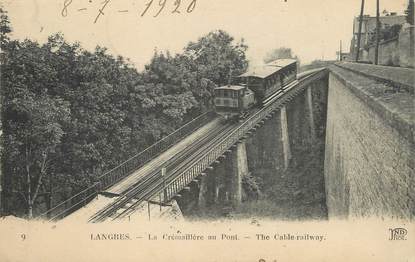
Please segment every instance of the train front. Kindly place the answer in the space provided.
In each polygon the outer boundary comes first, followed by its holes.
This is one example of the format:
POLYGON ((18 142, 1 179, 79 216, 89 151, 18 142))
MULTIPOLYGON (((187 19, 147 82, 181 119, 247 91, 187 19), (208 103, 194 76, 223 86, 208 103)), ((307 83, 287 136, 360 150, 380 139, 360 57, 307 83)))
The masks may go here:
POLYGON ((223 116, 225 119, 229 119, 238 118, 243 110, 243 104, 241 100, 242 95, 244 91, 245 87, 241 86, 230 85, 226 86, 215 88, 214 93, 215 91, 215 97, 214 102, 216 113, 223 116))

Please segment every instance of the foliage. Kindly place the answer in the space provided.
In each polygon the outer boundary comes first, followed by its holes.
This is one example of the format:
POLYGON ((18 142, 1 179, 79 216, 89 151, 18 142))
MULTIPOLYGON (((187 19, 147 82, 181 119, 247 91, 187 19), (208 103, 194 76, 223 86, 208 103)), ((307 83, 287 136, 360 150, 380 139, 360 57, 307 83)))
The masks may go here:
MULTIPOLYGON (((380 30, 379 31, 379 40, 380 42, 390 40, 395 38, 399 36, 400 31, 402 27, 402 25, 398 24, 396 24, 391 26, 387 25, 381 26, 380 30)), ((371 36, 365 48, 368 49, 368 47, 376 43, 376 33, 375 31, 371 33, 371 36)))
POLYGON ((11 33, 12 29, 10 23, 7 13, 7 11, 0 7, 0 49, 3 49, 4 46, 9 40, 8 34, 11 33))
POLYGON ((275 49, 267 53, 263 59, 264 63, 268 63, 277 59, 294 59, 299 60, 297 56, 295 56, 290 48, 280 47, 282 48, 275 49))
POLYGON ((221 30, 217 30, 209 33, 203 37, 199 38, 197 42, 190 42, 184 49, 184 53, 172 56, 167 52, 166 54, 155 52, 150 64, 146 66, 146 71, 144 75, 145 81, 157 85, 167 95, 175 95, 182 94, 186 97, 193 96, 195 101, 187 99, 188 103, 193 103, 192 113, 201 113, 212 107, 213 87, 224 85, 228 83, 230 79, 230 75, 236 76, 244 72, 248 65, 245 54, 247 47, 244 43, 243 38, 239 43, 234 43, 234 39, 227 33, 221 30))
POLYGON ((254 175, 249 174, 249 175, 243 177, 242 180, 242 186, 247 196, 247 199, 250 200, 258 200, 261 194, 261 187, 262 183, 261 178, 253 176, 254 175))
POLYGON ((173 56, 156 52, 144 72, 139 72, 124 58, 111 56, 105 48, 97 47, 92 51, 84 50, 79 43, 68 43, 61 34, 51 35, 43 45, 31 40, 10 41, 7 35, 11 30, 6 13, 1 11, 0 33, 4 42, 1 69, 1 83, 4 100, 2 119, 4 131, 4 168, 6 176, 3 184, 9 204, 6 208, 9 212, 31 216, 80 191, 92 184, 99 175, 112 168, 174 130, 210 107, 213 88, 227 81, 229 71, 242 72, 246 67, 245 51, 246 47, 243 43, 233 44, 233 38, 223 31, 212 32, 187 46, 184 53, 173 56), (191 56, 192 51, 199 53, 197 57, 191 56))
POLYGON ((240 42, 233 44, 234 38, 224 31, 218 30, 201 37, 197 42, 190 42, 185 49, 185 53, 192 58, 196 71, 196 73, 206 79, 209 79, 219 86, 227 84, 229 81, 229 75, 235 76, 243 73, 246 69, 248 65, 245 54, 248 47, 245 44, 243 38, 240 42))

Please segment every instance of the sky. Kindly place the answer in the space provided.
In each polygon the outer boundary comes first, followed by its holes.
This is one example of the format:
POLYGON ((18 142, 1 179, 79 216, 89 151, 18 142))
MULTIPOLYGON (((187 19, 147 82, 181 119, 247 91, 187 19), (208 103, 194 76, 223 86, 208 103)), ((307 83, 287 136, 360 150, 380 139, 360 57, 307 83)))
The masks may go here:
MULTIPOLYGON (((193 41, 213 30, 223 29, 232 35, 237 40, 243 38, 249 47, 247 54, 251 64, 260 63, 267 52, 280 47, 290 47, 304 65, 316 59, 334 60, 342 40, 344 51, 349 49, 352 32, 353 17, 359 14, 361 0, 0 0, 1 5, 8 11, 13 29, 13 38, 22 39, 27 38, 43 42, 53 33, 62 32, 67 40, 71 42, 79 41, 84 48, 91 50, 97 45, 107 47, 110 54, 127 57, 139 69, 149 62, 155 50, 168 50, 172 53, 181 52, 188 41, 193 41), (173 13, 176 1, 180 2, 179 13, 173 13), (186 10, 192 2, 196 4, 190 14, 186 10), (150 2, 147 12, 141 16, 147 6, 150 2), (154 17, 161 8, 163 8, 158 16, 154 17), (100 15, 98 10, 105 6, 100 15)), ((386 10, 402 14, 406 7, 408 0, 380 0, 381 10, 386 10)), ((366 0, 365 14, 375 15, 376 10, 376 0, 366 0)))

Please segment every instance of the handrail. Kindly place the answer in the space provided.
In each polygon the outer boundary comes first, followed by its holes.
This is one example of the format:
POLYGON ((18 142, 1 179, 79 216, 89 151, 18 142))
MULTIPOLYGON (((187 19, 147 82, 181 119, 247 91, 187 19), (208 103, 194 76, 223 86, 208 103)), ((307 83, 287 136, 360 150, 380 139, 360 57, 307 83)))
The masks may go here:
POLYGON ((108 171, 102 175, 97 178, 101 183, 101 190, 105 189, 109 186, 114 184, 120 180, 125 177, 125 174, 142 166, 151 160, 155 156, 166 150, 176 143, 178 139, 182 138, 192 132, 196 129, 204 125, 209 118, 209 117, 213 115, 211 111, 203 114, 192 120, 170 134, 164 137, 149 147, 137 154, 131 157, 116 167, 108 171), (125 167, 128 164, 128 170, 120 170, 124 173, 120 176, 116 175, 115 182, 113 179, 109 179, 106 177, 113 175, 116 171, 121 169, 125 167), (139 160, 139 158, 144 159, 143 162, 139 162, 134 165, 129 164, 133 161, 139 160))
POLYGON ((198 116, 176 130, 142 151, 131 157, 117 166, 97 177, 97 182, 67 199, 36 217, 37 218, 43 218, 65 206, 69 203, 71 203, 70 208, 65 208, 56 215, 55 215, 49 220, 56 220, 67 215, 81 203, 102 191, 113 185, 130 174, 150 161, 156 156, 165 151, 175 144, 179 140, 193 132, 204 125, 214 117, 214 113, 211 110, 198 116), (79 201, 72 205, 72 201, 82 196, 81 201, 79 201))
MULTIPOLYGON (((196 177, 201 173, 218 158, 229 148, 240 140, 250 130, 264 118, 266 118, 272 114, 299 93, 303 91, 307 85, 316 75, 321 77, 319 73, 328 71, 323 69, 303 77, 300 82, 294 82, 287 86, 288 89, 286 94, 281 97, 277 97, 251 116, 231 132, 217 142, 212 148, 208 149, 205 153, 195 157, 191 164, 178 174, 170 174, 167 178, 172 178, 166 184, 159 181, 152 185, 149 192, 137 199, 138 201, 119 214, 116 218, 125 217, 132 212, 133 212, 134 208, 144 200, 150 199, 157 194, 163 192, 164 196, 164 202, 166 203, 192 181, 196 177), (293 87, 300 85, 299 88, 293 89, 293 87)), ((131 188, 133 196, 139 187, 131 188)), ((100 219, 108 215, 109 211, 107 214, 101 214, 100 219)), ((123 202, 129 201, 130 197, 126 197, 123 202)), ((160 174, 162 170, 157 170, 155 174, 160 174)))
MULTIPOLYGON (((124 217, 133 212, 134 208, 144 200, 149 199, 163 191, 164 195, 164 202, 166 203, 187 185, 197 176, 201 173, 229 148, 236 143, 261 120, 274 113, 276 109, 280 108, 294 96, 303 91, 306 86, 307 80, 318 74, 319 72, 302 77, 301 82, 294 82, 287 86, 286 85, 287 91, 286 96, 274 98, 271 103, 266 105, 261 109, 252 115, 245 121, 224 137, 220 138, 218 142, 214 146, 192 160, 191 164, 178 174, 171 174, 167 176, 169 180, 160 185, 161 181, 157 180, 156 183, 150 184, 151 188, 144 196, 140 196, 135 203, 119 214, 116 218, 124 217), (293 87, 301 84, 300 88, 293 89, 293 87)), ((130 194, 126 193, 123 200, 117 206, 112 206, 112 211, 106 210, 105 212, 93 217, 90 221, 99 222, 113 212, 114 207, 118 208, 128 201, 133 195, 137 196, 135 192, 141 188, 135 187, 129 190, 131 197, 126 195, 130 194)), ((154 178, 158 178, 157 174, 162 174, 160 169, 155 172, 156 176, 151 176, 154 178)))
MULTIPOLYGON (((94 194, 98 193, 98 191, 97 191, 99 183, 97 182, 96 184, 95 182, 92 186, 88 187, 74 195, 64 201, 60 202, 59 204, 48 210, 36 217, 37 218, 41 218, 46 216, 49 214, 54 213, 52 212, 56 210, 69 203, 67 202, 71 202, 79 197, 84 196, 81 198, 83 202, 85 199, 85 195, 92 189, 94 189, 94 194)), ((50 220, 54 220, 54 218, 65 212, 70 209, 74 207, 77 204, 75 204, 70 207, 65 209, 50 219, 50 220)))
MULTIPOLYGON (((225 137, 221 139, 218 143, 205 154, 201 156, 191 165, 178 176, 167 183, 161 190, 166 191, 165 202, 183 189, 184 185, 191 181, 202 172, 228 149, 238 141, 261 120, 283 106, 289 99, 287 95, 287 99, 277 100, 262 109, 250 117, 225 137), (181 183, 183 179, 185 183, 181 183)), ((310 80, 321 73, 327 71, 324 69, 303 77, 298 85, 302 87, 295 90, 293 89, 289 90, 287 94, 296 95, 304 89, 310 80)))
MULTIPOLYGON (((81 200, 51 218, 53 220, 67 215, 78 208, 81 203, 84 203, 96 195, 101 190, 115 183, 123 178, 133 170, 137 169, 136 165, 130 164, 141 155, 145 156, 144 161, 141 165, 145 164, 152 159, 144 155, 148 151, 150 156, 157 154, 170 147, 172 142, 201 126, 209 119, 211 112, 207 112, 189 122, 180 128, 141 152, 125 161, 116 167, 98 177, 99 181, 95 183, 90 187, 80 192, 39 216, 42 217, 79 196, 84 195, 81 200), (86 194, 92 189, 96 190, 95 193, 86 194), (164 140, 168 144, 162 144, 164 140), (117 174, 116 170, 120 170, 117 174)), ((229 134, 221 140, 218 144, 203 155, 183 172, 166 184, 162 189, 167 191, 169 199, 182 189, 185 183, 190 182, 194 177, 198 175, 218 158, 229 148, 239 140, 262 119, 271 114, 286 103, 289 100, 288 95, 286 99, 277 100, 263 108, 250 117, 229 134)), ((326 71, 326 68, 320 71, 303 77, 298 85, 303 87, 296 89, 290 89, 287 94, 295 95, 301 91, 309 81, 321 73, 326 71)), ((133 164, 141 164, 139 163, 133 162, 133 164)))

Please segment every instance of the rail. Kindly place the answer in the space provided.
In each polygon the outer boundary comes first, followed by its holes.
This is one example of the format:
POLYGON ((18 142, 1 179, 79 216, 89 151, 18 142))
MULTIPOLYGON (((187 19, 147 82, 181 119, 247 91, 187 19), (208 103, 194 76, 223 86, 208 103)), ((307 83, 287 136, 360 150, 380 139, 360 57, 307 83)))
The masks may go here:
POLYGON ((60 219, 75 211, 86 204, 96 196, 99 192, 104 190, 115 184, 149 162, 157 156, 171 147, 179 141, 193 132, 206 124, 214 118, 215 114, 211 111, 205 113, 190 121, 178 129, 158 141, 154 144, 120 164, 112 169, 97 177, 97 181, 91 186, 74 195, 50 209, 36 217, 36 219, 42 219, 55 220, 60 219))
POLYGON ((287 91, 281 96, 275 97, 261 109, 255 113, 229 133, 223 137, 211 148, 201 155, 194 158, 189 166, 176 174, 173 173, 166 176, 162 176, 161 169, 157 171, 150 177, 154 180, 151 184, 143 185, 131 189, 127 195, 118 203, 112 204, 110 208, 99 212, 90 219, 90 222, 97 222, 104 221, 107 217, 112 216, 115 211, 120 208, 124 209, 122 212, 117 214, 113 219, 123 218, 134 212, 134 210, 143 200, 150 199, 158 194, 164 195, 163 200, 166 203, 175 196, 182 190, 231 147, 245 137, 247 132, 260 125, 260 121, 268 118, 286 103, 299 93, 303 91, 307 87, 309 83, 322 75, 327 70, 319 70, 307 75, 303 75, 299 82, 292 83, 287 87, 287 91), (124 204, 129 202, 134 197, 137 201, 127 208, 123 208, 124 204), (145 192, 143 186, 149 189, 145 192))
POLYGON ((255 128, 261 120, 269 117, 288 102, 295 96, 306 88, 310 82, 314 81, 327 73, 327 69, 323 69, 312 74, 305 76, 302 78, 298 88, 292 88, 281 98, 268 105, 250 117, 229 134, 221 140, 218 144, 203 155, 184 171, 174 179, 165 185, 162 190, 164 191, 164 201, 166 202, 171 199, 199 175, 230 148, 244 137, 245 137, 247 132, 255 128))
POLYGON ((172 133, 157 142, 143 151, 125 161, 118 166, 98 177, 98 180, 101 186, 100 191, 104 190, 118 182, 125 177, 144 165, 150 161, 156 156, 170 148, 180 140, 185 137, 189 135, 197 129, 201 127, 211 120, 212 120, 214 115, 213 112, 207 112, 194 119, 172 133))

